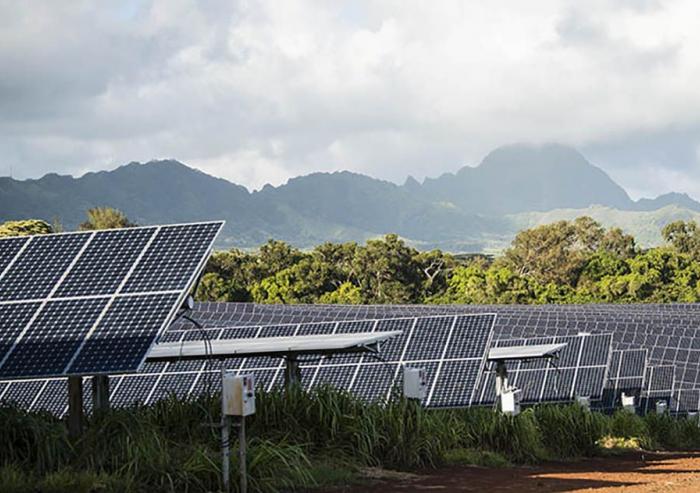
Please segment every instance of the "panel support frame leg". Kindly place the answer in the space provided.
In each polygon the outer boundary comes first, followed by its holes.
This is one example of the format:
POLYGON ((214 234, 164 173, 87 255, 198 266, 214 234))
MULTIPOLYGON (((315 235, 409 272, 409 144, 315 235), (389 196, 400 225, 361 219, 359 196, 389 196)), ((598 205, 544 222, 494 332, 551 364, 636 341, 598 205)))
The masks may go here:
POLYGON ((83 392, 82 377, 78 376, 68 376, 68 417, 67 421, 68 433, 69 438, 74 440, 80 437, 83 433, 84 421, 83 398, 83 392))
POLYGON ((92 393, 93 411, 94 415, 104 414, 108 412, 110 408, 109 395, 109 379, 108 375, 94 375, 92 378, 92 393))
POLYGON ((285 361, 285 371, 284 375, 285 379, 285 391, 290 391, 293 387, 301 385, 301 375, 298 358, 297 354, 291 353, 286 356, 285 361))

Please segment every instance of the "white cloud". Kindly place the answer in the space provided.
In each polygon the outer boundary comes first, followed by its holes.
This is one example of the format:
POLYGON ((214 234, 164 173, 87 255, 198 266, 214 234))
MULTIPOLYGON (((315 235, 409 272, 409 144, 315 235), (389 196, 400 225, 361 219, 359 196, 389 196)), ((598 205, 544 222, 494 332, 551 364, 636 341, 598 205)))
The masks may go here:
POLYGON ((558 141, 589 149, 596 161, 635 193, 656 193, 678 184, 700 195, 699 158, 678 163, 658 152, 641 155, 631 147, 637 136, 659 136, 672 126, 684 140, 658 139, 657 148, 673 144, 694 149, 700 144, 700 32, 696 27, 700 5, 692 1, 649 2, 591 1, 454 1, 430 2, 403 0, 375 2, 279 1, 202 2, 194 0, 96 3, 0 2, 0 151, 5 167, 13 166, 15 175, 30 177, 50 171, 78 173, 87 168, 109 168, 128 161, 170 156, 251 187, 283 182, 293 175, 319 170, 349 169, 400 182, 408 175, 433 176, 477 161, 494 146, 515 141, 558 141))

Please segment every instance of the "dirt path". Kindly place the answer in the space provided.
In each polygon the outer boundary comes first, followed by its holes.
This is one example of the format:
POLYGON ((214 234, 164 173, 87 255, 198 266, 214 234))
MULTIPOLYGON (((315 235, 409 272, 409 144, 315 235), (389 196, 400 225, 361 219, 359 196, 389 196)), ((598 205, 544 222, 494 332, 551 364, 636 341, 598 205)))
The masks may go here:
POLYGON ((483 492, 496 493, 565 492, 588 491, 599 493, 639 492, 700 493, 700 453, 689 454, 661 453, 633 453, 622 457, 600 458, 571 463, 555 463, 532 467, 497 469, 470 467, 456 467, 398 479, 383 479, 368 485, 344 490, 350 492, 390 493, 407 492, 483 492))

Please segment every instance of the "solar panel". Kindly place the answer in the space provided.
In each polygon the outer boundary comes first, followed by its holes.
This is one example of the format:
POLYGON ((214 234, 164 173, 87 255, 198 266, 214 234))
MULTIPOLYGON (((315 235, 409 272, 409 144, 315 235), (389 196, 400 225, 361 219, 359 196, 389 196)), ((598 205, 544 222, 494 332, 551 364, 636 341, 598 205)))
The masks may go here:
POLYGON ((621 406, 621 397, 623 393, 627 396, 635 396, 638 400, 644 387, 644 382, 646 371, 647 349, 637 349, 635 350, 616 350, 612 352, 611 362, 609 368, 609 373, 602 400, 599 404, 600 408, 611 410, 621 406))
POLYGON ((0 239, 0 378, 15 378, 128 372, 137 370, 157 337, 168 325, 203 267, 222 222, 212 222, 36 236, 0 239))
MULTIPOLYGON (((327 384, 338 386, 353 393, 366 401, 387 400, 393 391, 402 384, 402 369, 407 366, 424 367, 429 377, 429 393, 423 403, 429 407, 462 407, 471 405, 492 336, 495 316, 481 314, 397 319, 365 320, 330 323, 284 325, 211 331, 213 335, 231 338, 262 337, 270 337, 293 334, 336 333, 380 332, 405 329, 404 335, 388 341, 384 347, 390 349, 382 361, 368 356, 342 355, 300 362, 305 388, 312 388, 327 384)), ((111 401, 114 406, 125 406, 138 403, 148 404, 173 393, 178 396, 195 395, 220 389, 220 361, 182 361, 170 363, 147 363, 139 374, 124 375, 111 380, 111 401)), ((283 384, 283 361, 279 358, 245 358, 226 361, 226 367, 242 373, 254 373, 258 387, 268 390, 283 384)), ((43 386, 37 402, 50 403, 52 408, 65 410, 65 405, 55 403, 66 403, 65 392, 56 384, 43 386)))
POLYGON ((661 401, 665 401, 670 409, 672 408, 672 398, 675 386, 675 367, 670 365, 660 365, 658 366, 648 366, 645 378, 645 388, 642 393, 641 404, 640 406, 643 412, 648 412, 654 409, 656 402, 661 401))
MULTIPOLYGON (((559 353, 559 359, 552 364, 546 360, 514 362, 508 365, 509 383, 521 389, 521 402, 525 404, 570 401, 579 396, 586 396, 594 400, 601 400, 611 351, 612 334, 583 334, 575 336, 500 340, 494 341, 494 347, 504 347, 563 343, 568 345, 559 353)), ((491 373, 482 381, 479 403, 485 405, 496 403, 495 386, 495 368, 492 364, 491 373)))

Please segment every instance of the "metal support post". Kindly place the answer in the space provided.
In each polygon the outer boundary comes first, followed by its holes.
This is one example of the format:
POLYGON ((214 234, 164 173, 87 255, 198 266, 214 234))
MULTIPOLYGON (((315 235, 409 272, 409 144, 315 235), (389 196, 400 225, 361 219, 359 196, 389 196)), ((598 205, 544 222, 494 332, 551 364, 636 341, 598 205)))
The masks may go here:
POLYGON ((109 397, 109 377, 106 375, 96 375, 92 377, 92 387, 93 411, 95 415, 108 412, 110 408, 109 397))
POLYGON ((508 390, 508 374, 506 365, 504 361, 498 361, 496 368, 496 395, 499 396, 508 390))
POLYGON ((247 493, 247 468, 246 445, 245 422, 245 416, 237 417, 238 432, 239 450, 239 462, 240 484, 240 493, 247 493))
MULTIPOLYGON (((230 418, 226 415, 224 405, 223 399, 222 397, 221 430, 222 452, 222 475, 223 489, 225 493, 230 493, 231 490, 230 485, 230 418)), ((221 374, 222 380, 222 386, 224 379, 225 369, 222 364, 221 374)))
POLYGON ((291 389, 294 385, 299 385, 301 381, 301 374, 298 360, 296 354, 290 354, 286 357, 285 374, 285 389, 287 390, 291 389))
POLYGON ((82 435, 84 418, 83 413, 83 398, 82 377, 78 376, 68 376, 68 434, 70 439, 76 439, 82 435))

